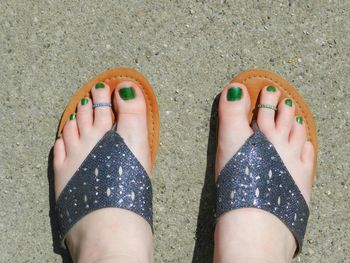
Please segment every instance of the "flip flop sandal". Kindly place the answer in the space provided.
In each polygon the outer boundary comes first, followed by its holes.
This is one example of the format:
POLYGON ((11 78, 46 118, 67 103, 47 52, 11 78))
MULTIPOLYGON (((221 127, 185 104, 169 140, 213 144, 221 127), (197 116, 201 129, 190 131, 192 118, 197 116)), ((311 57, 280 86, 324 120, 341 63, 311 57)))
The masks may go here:
MULTIPOLYGON (((56 211, 59 228, 59 236, 62 246, 65 247, 64 242, 66 235, 73 225, 86 215, 96 210, 104 208, 111 207, 126 209, 139 215, 145 219, 150 225, 152 229, 152 189, 151 182, 147 173, 143 167, 125 143, 123 139, 116 131, 116 122, 112 129, 106 133, 103 137, 95 146, 67 184, 59 196, 56 202, 56 211)), ((89 81, 78 90, 69 103, 64 112, 60 121, 57 134, 59 136, 70 115, 75 112, 76 107, 83 97, 90 97, 90 91, 97 83, 102 82, 108 84, 112 93, 118 84, 125 80, 135 82, 141 89, 146 100, 148 132, 148 137, 151 154, 152 167, 154 167, 159 143, 159 115, 156 97, 151 86, 142 74, 133 69, 125 68, 115 68, 107 71, 98 75, 89 81)))
MULTIPOLYGON (((241 208, 258 208, 271 213, 279 218, 290 230, 296 239, 298 245, 295 256, 301 251, 309 214, 309 208, 297 185, 285 166, 279 155, 274 147, 259 129, 252 135, 251 135, 240 149, 230 160, 221 171, 216 182, 217 190, 217 194, 216 217, 219 218, 223 214, 234 209, 241 208)), ((280 101, 287 97, 293 99, 296 106, 296 115, 302 117, 305 123, 307 131, 307 137, 314 146, 316 154, 318 150, 316 128, 315 123, 310 110, 302 97, 291 84, 275 73, 260 69, 253 69, 244 72, 237 76, 232 82, 238 82, 243 84, 247 87, 252 104, 248 118, 251 123, 260 91, 265 87, 271 85, 277 87, 281 92, 280 101)), ((314 177, 316 172, 317 155, 316 155, 314 165, 314 177)))

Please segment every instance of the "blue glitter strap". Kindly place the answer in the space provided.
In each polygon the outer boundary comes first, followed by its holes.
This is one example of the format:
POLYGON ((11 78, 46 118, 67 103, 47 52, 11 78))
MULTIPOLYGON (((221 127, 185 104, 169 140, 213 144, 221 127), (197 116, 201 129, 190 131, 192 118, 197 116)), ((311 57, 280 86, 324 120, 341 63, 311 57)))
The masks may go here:
POLYGON ((56 203, 56 210, 59 227, 59 236, 63 246, 65 237, 70 228, 84 216, 98 209, 112 207, 126 209, 136 213, 142 217, 152 226, 152 188, 150 180, 147 173, 120 136, 113 129, 104 135, 87 157, 70 180, 60 195, 56 203))
POLYGON ((298 248, 295 255, 301 250, 307 224, 309 213, 308 206, 301 193, 274 147, 266 138, 260 130, 257 130, 245 143, 226 165, 220 173, 217 182, 217 197, 216 214, 217 218, 223 214, 234 209, 241 208, 259 208, 271 213, 279 218, 290 230, 294 235, 298 244, 298 248))

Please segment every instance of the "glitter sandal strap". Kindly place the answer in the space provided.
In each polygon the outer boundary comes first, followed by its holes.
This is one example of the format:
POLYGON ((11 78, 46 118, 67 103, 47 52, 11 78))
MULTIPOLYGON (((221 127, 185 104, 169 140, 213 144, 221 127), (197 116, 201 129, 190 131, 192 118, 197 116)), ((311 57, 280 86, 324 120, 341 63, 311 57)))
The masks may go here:
POLYGON ((296 255, 301 251, 309 214, 309 208, 304 198, 274 147, 267 139, 260 130, 257 130, 245 143, 226 165, 220 173, 216 184, 217 188, 217 194, 216 217, 218 218, 223 214, 234 209, 243 208, 258 208, 271 213, 276 216, 290 229, 297 241, 298 247, 295 254, 296 255))
POLYGON ((104 135, 87 157, 68 183, 60 195, 56 203, 56 210, 59 228, 59 236, 63 248, 66 235, 73 225, 86 215, 98 209, 112 207, 126 209, 135 213, 142 217, 149 223, 152 229, 152 189, 151 182, 147 173, 120 136, 112 129, 104 135))

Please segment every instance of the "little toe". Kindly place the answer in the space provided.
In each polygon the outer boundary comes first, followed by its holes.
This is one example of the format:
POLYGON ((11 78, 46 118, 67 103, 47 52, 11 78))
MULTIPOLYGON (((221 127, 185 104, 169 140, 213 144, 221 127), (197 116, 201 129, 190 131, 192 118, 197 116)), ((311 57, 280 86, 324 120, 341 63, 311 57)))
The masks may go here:
POLYGON ((77 113, 77 120, 79 132, 81 136, 88 133, 91 129, 93 124, 93 114, 92 103, 90 99, 88 98, 83 98, 80 102, 78 106, 77 113))
POLYGON ((292 148, 299 154, 300 154, 307 139, 306 134, 306 128, 304 123, 302 117, 298 116, 293 118, 292 128, 289 137, 289 143, 292 148))
POLYGON ((298 186, 304 197, 308 205, 310 206, 311 195, 311 191, 312 185, 314 181, 314 168, 315 170, 314 163, 315 153, 313 144, 309 141, 305 141, 305 142, 301 147, 300 155, 298 157, 301 162, 301 166, 304 172, 302 173, 294 174, 293 178, 298 186))
POLYGON ((301 159, 304 164, 311 170, 313 169, 315 154, 314 146, 313 145, 310 141, 306 141, 303 147, 301 154, 301 159))
POLYGON ((141 88, 135 83, 131 81, 124 81, 117 86, 114 96, 114 103, 117 114, 118 114, 117 129, 118 134, 123 138, 125 142, 136 157, 140 162, 147 172, 150 175, 151 163, 150 150, 148 138, 147 113, 147 109, 145 99, 141 88))
POLYGON ((280 95, 280 91, 276 88, 273 86, 267 86, 261 90, 259 104, 260 106, 258 112, 257 119, 257 123, 259 127, 260 130, 267 136, 270 132, 274 132, 276 126, 275 123, 275 110, 273 109, 272 108, 277 106, 280 95))
POLYGON ((112 126, 112 110, 110 106, 107 105, 111 103, 111 95, 110 88, 107 84, 103 83, 98 83, 91 89, 93 105, 94 104, 95 105, 94 112, 94 127, 102 131, 108 131, 112 126))
POLYGON ((65 125, 63 129, 63 134, 62 132, 63 139, 65 146, 67 156, 68 155, 74 151, 79 142, 79 134, 77 122, 76 117, 77 116, 76 113, 74 113, 70 115, 69 119, 65 125))
POLYGON ((219 122, 218 139, 215 173, 217 176, 224 166, 229 160, 239 149, 253 132, 248 121, 248 116, 250 105, 250 98, 247 89, 243 84, 237 83, 232 83, 225 87, 220 96, 218 111, 219 122))
POLYGON ((66 157, 66 152, 63 138, 58 138, 55 143, 54 148, 54 162, 53 162, 55 166, 59 166, 62 165, 66 157))
POLYGON ((276 129, 278 130, 279 134, 285 138, 288 138, 294 122, 294 118, 295 108, 294 104, 292 100, 288 98, 286 98, 279 103, 278 108, 276 119, 276 129))

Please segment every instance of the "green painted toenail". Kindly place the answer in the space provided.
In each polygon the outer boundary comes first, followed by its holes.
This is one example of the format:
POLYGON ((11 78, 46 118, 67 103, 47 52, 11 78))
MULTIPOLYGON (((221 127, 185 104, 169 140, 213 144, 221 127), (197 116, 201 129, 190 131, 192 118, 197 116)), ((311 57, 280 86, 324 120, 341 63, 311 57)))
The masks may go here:
POLYGON ((106 86, 102 83, 97 83, 95 87, 97 89, 103 88, 106 86))
POLYGON ((276 88, 273 86, 268 86, 266 90, 270 92, 276 92, 276 88))
POLYGON ((73 120, 76 119, 76 113, 72 113, 74 114, 71 114, 69 118, 71 119, 69 120, 73 120))
POLYGON ((297 117, 296 118, 297 123, 302 124, 303 122, 303 121, 302 117, 299 116, 297 117))
POLYGON ((239 87, 231 87, 227 92, 227 100, 229 101, 233 101, 240 100, 242 97, 243 93, 241 88, 239 87))
POLYGON ((135 93, 132 87, 124 87, 119 90, 119 94, 122 99, 125 100, 130 100, 135 98, 135 93))
POLYGON ((81 104, 84 105, 88 104, 89 100, 87 98, 83 98, 81 101, 81 104))
POLYGON ((291 99, 286 99, 285 102, 286 105, 292 107, 293 103, 291 99))

